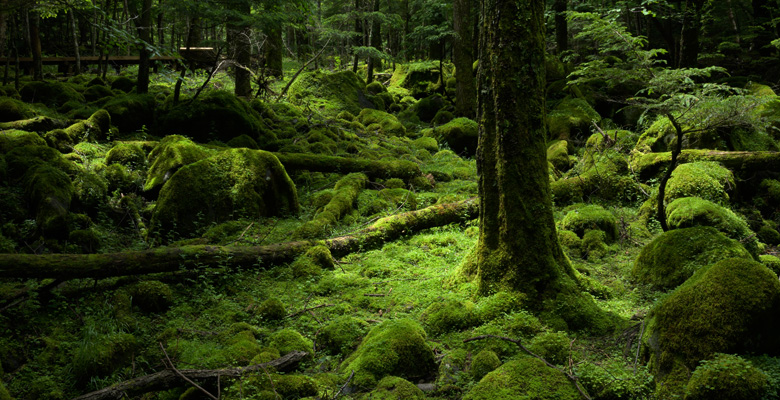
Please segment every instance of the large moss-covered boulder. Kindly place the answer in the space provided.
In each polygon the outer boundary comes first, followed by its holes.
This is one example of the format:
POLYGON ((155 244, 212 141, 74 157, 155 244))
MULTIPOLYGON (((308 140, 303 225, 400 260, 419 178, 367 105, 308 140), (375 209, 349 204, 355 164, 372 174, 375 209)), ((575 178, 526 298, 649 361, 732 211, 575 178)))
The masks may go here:
POLYGON ((697 197, 723 205, 728 204, 729 198, 729 193, 735 190, 736 186, 733 174, 729 170, 717 163, 704 161, 678 165, 673 172, 667 184, 665 195, 665 201, 669 203, 678 198, 687 197, 697 197))
POLYGON ((318 336, 318 348, 323 349, 327 352, 334 355, 343 354, 349 354, 352 350, 358 346, 362 338, 368 330, 368 324, 363 320, 350 316, 343 316, 335 319, 323 327, 318 336))
POLYGON ((644 352, 650 359, 650 367, 657 380, 663 381, 667 374, 675 375, 677 371, 692 371, 700 361, 712 357, 717 353, 765 353, 776 356, 780 351, 780 336, 776 335, 780 327, 780 320, 776 317, 780 311, 780 282, 775 274, 758 262, 744 259, 726 259, 710 266, 702 268, 669 295, 665 297, 651 310, 642 340, 644 352))
POLYGON ((91 85, 86 88, 82 93, 87 101, 91 102, 113 96, 114 94, 110 88, 106 86, 102 85, 91 85))
POLYGON ((678 286, 700 269, 723 259, 732 258, 752 259, 750 253, 738 242, 725 236, 716 229, 708 226, 696 226, 696 227, 677 229, 665 232, 644 247, 634 263, 632 274, 638 282, 651 285, 662 290, 667 290, 678 286))
POLYGON ((488 374, 464 396, 463 400, 527 399, 544 400, 577 400, 582 398, 574 384, 561 372, 551 368, 536 358, 525 357, 520 359, 507 362, 488 374))
POLYGON ((712 226, 731 238, 740 241, 751 254, 757 257, 758 253, 758 241, 745 220, 729 209, 718 205, 712 202, 695 197, 685 197, 673 201, 666 210, 667 223, 671 229, 676 229, 697 226, 712 226))
POLYGON ((433 121, 439 111, 443 109, 445 105, 444 99, 439 94, 434 94, 419 100, 409 107, 409 111, 417 117, 421 121, 429 123, 433 121))
POLYGON ((402 378, 393 376, 387 376, 380 380, 375 389, 369 393, 368 398, 375 400, 421 400, 425 399, 424 392, 412 383, 402 378))
POLYGON ((28 105, 21 101, 8 97, 0 97, 0 122, 7 122, 27 119, 32 118, 35 114, 33 110, 28 105))
POLYGON ((261 133, 261 117, 247 102, 226 91, 211 91, 191 102, 182 102, 170 109, 160 117, 160 132, 166 135, 182 135, 190 137, 195 141, 204 143, 214 140, 226 142, 235 137, 245 134, 255 138, 261 133))
POLYGON ((590 135, 590 129, 593 122, 597 123, 601 121, 601 117, 588 102, 582 99, 569 97, 563 100, 555 106, 547 116, 548 122, 548 127, 551 139, 562 139, 567 140, 577 138, 584 138, 590 135))
POLYGON ((568 211, 561 222, 561 227, 565 230, 574 231, 580 238, 584 237, 585 233, 590 230, 600 230, 605 232, 607 241, 612 242, 618 237, 618 229, 616 219, 612 213, 600 206, 595 204, 576 204, 567 208, 568 211))
POLYGON ((36 222, 41 233, 47 237, 67 237, 68 231, 68 213, 74 194, 73 184, 67 174, 48 163, 40 163, 27 170, 22 180, 26 189, 25 196, 35 213, 36 222))
POLYGON ((164 183, 180 168, 206 158, 213 154, 210 150, 196 144, 190 140, 180 135, 172 135, 166 137, 152 150, 148 156, 148 161, 150 166, 144 186, 144 191, 152 191, 159 190, 164 183))
POLYGON ((357 120, 370 130, 374 130, 374 126, 380 128, 382 133, 391 136, 406 136, 406 129, 398 120, 395 116, 379 110, 371 109, 364 109, 357 115, 357 120))
POLYGON ((475 156, 478 139, 478 126, 476 122, 467 118, 456 118, 446 124, 432 128, 423 130, 422 133, 425 137, 430 137, 434 138, 440 143, 445 143, 455 152, 462 155, 471 156, 475 156))
POLYGON ((435 374, 436 368, 432 350, 427 343, 425 332, 419 324, 412 320, 406 319, 398 319, 383 322, 371 329, 358 348, 341 366, 342 371, 349 372, 354 370, 355 374, 352 382, 353 386, 368 388, 376 386, 377 382, 384 377, 389 375, 402 377, 408 379, 420 379, 435 374))
POLYGON ((29 103, 42 103, 50 107, 56 108, 70 101, 85 102, 84 96, 74 89, 71 85, 56 81, 32 81, 27 83, 20 89, 19 93, 23 101, 29 103))
POLYGON ((693 373, 685 389, 684 400, 745 400, 762 399, 769 391, 769 381, 766 374, 741 357, 727 354, 716 354, 712 359, 702 361, 693 373))
POLYGON ((111 123, 111 118, 109 114, 106 110, 100 109, 93 113, 88 119, 77 122, 63 129, 58 129, 52 130, 43 135, 49 146, 55 148, 64 153, 72 152, 74 144, 86 141, 98 141, 105 140, 109 131, 111 123))
POLYGON ((118 128, 121 133, 137 131, 145 127, 150 130, 155 124, 155 116, 156 102, 154 96, 147 94, 129 94, 131 95, 118 96, 112 99, 103 106, 108 111, 112 118, 112 123, 118 128))
POLYGON ((106 155, 105 161, 106 165, 118 163, 132 169, 138 169, 144 167, 146 163, 146 154, 141 145, 135 142, 117 142, 106 155))
POLYGON ((0 153, 5 153, 15 148, 23 146, 46 146, 45 140, 36 133, 19 130, 4 130, 0 132, 0 153))
MULTIPOLYGON (((440 90, 442 83, 439 62, 431 61, 413 63, 397 65, 390 80, 390 85, 404 89, 412 96, 418 99, 422 98, 440 90)), ((452 69, 445 65, 445 73, 452 73, 452 69)))
POLYGON ((138 341, 131 333, 116 333, 109 335, 94 335, 80 343, 76 349, 71 364, 72 372, 79 384, 84 385, 94 378, 104 377, 110 374, 125 363, 129 363, 137 346, 138 341))
POLYGON ((238 149, 230 149, 208 158, 183 167, 176 172, 162 188, 151 221, 153 229, 158 236, 173 233, 186 237, 209 225, 240 217, 255 218, 261 216, 283 215, 289 213, 297 213, 299 207, 295 186, 282 165, 273 154, 260 150, 238 149))
POLYGON ((301 74, 288 91, 290 99, 293 103, 309 102, 312 107, 335 116, 342 111, 346 111, 356 115, 364 108, 376 108, 376 106, 369 98, 366 91, 366 85, 364 81, 351 71, 343 71, 331 73, 318 70, 301 74))

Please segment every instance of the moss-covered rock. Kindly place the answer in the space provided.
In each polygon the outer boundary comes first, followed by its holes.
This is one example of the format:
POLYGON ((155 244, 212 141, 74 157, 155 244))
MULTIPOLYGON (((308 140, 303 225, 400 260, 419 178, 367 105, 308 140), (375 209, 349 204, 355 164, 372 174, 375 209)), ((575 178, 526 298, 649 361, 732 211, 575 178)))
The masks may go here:
POLYGON ((36 222, 41 233, 47 237, 61 237, 66 238, 69 230, 68 223, 68 213, 74 194, 74 188, 71 180, 65 172, 48 163, 40 163, 27 170, 22 180, 25 186, 25 196, 35 214, 36 222))
POLYGON ((469 371, 470 374, 475 381, 479 381, 486 375, 500 366, 501 362, 498 356, 495 352, 485 349, 476 354, 472 359, 469 371))
POLYGON ((102 85, 93 85, 87 87, 82 93, 86 100, 86 101, 91 102, 101 99, 109 97, 114 96, 114 94, 110 88, 106 86, 102 85))
POLYGON ((425 137, 431 137, 436 139, 440 143, 446 143, 455 153, 471 156, 475 155, 478 139, 478 124, 469 118, 457 118, 443 125, 433 128, 423 130, 422 133, 425 137))
POLYGON ((408 111, 417 117, 421 121, 428 123, 432 122, 436 115, 445 105, 444 100, 440 95, 436 94, 425 97, 419 100, 410 107, 408 111))
POLYGON ((651 285, 662 290, 667 290, 678 286, 700 269, 723 259, 732 258, 752 259, 750 253, 738 242, 725 236, 713 227, 703 226, 678 229, 668 231, 657 237, 643 248, 634 263, 632 274, 638 282, 651 285))
POLYGON ((250 217, 281 215, 288 213, 297 213, 299 208, 296 189, 280 162, 272 154, 260 150, 230 149, 179 169, 162 188, 151 221, 152 228, 157 235, 165 235, 172 231, 186 237, 214 222, 218 223, 241 216, 250 217))
POLYGON ((405 127, 400 123, 396 117, 383 111, 365 108, 361 111, 356 118, 361 123, 367 127, 370 131, 372 125, 376 124, 380 127, 383 134, 390 136, 398 136, 402 137, 406 135, 407 132, 405 127))
POLYGON ((150 166, 144 186, 144 191, 152 191, 159 190, 164 183, 177 171, 182 167, 204 159, 209 157, 213 152, 205 148, 194 143, 190 140, 182 136, 176 135, 173 135, 164 137, 153 150, 149 153, 148 158, 150 166))
POLYGON ((345 176, 338 181, 334 188, 334 193, 328 204, 318 211, 312 220, 308 221, 297 229, 292 236, 295 238, 316 238, 328 235, 339 220, 352 210, 358 196, 365 186, 369 179, 362 173, 354 173, 345 176))
POLYGON ((286 317, 287 313, 283 302, 276 298, 269 298, 262 302, 258 307, 256 312, 259 317, 264 320, 269 321, 279 321, 286 317))
POLYGON ((758 262, 742 259, 726 259, 710 266, 702 268, 683 284, 662 300, 651 310, 642 341, 645 353, 649 355, 651 372, 662 382, 666 375, 677 370, 693 370, 699 361, 712 357, 717 353, 742 353, 749 352, 775 354, 780 353, 780 338, 775 334, 780 324, 775 316, 780 310, 780 283, 776 275, 758 262))
POLYGON ((351 71, 343 71, 330 73, 319 70, 302 73, 288 91, 291 101, 295 103, 310 102, 313 108, 335 115, 343 111, 347 111, 354 115, 358 114, 363 108, 376 108, 375 104, 370 100, 366 92, 366 85, 364 81, 351 71))
POLYGON ((561 229, 557 231, 560 244, 567 250, 569 255, 573 257, 580 257, 582 254, 582 239, 575 232, 561 229))
POLYGON ((183 102, 171 108, 160 117, 160 131, 167 135, 175 134, 188 136, 199 142, 205 143, 214 140, 226 142, 233 138, 245 134, 257 138, 263 131, 260 114, 245 101, 226 91, 210 91, 193 102, 183 102))
POLYGON ((169 285, 159 281, 153 280, 139 282, 129 290, 132 300, 132 305, 137 307, 142 310, 148 312, 162 312, 167 310, 173 303, 173 293, 169 285))
POLYGON ((590 136, 590 129, 593 122, 597 123, 601 121, 601 117, 588 102, 582 99, 569 97, 557 104, 547 116, 550 135, 550 139, 561 139, 568 140, 578 138, 584 138, 590 136))
POLYGON ((77 122, 63 129, 56 129, 49 131, 44 134, 44 138, 49 146, 58 150, 63 153, 67 153, 71 152, 76 144, 87 141, 92 141, 92 142, 105 140, 109 131, 111 120, 110 116, 107 111, 101 109, 93 113, 88 119, 77 122))
POLYGON ((28 119, 34 117, 35 113, 28 105, 21 101, 8 97, 0 97, 0 122, 7 122, 28 119))
POLYGON ((671 229, 676 229, 697 226, 712 226, 731 238, 742 242, 745 247, 754 257, 758 257, 758 241, 746 222, 729 209, 723 207, 709 201, 694 197, 686 197, 677 199, 667 206, 666 212, 667 222, 671 229))
MULTIPOLYGON (((439 90, 442 84, 440 81, 440 71, 439 64, 434 61, 421 62, 397 65, 390 80, 391 88, 396 87, 406 89, 406 93, 416 98, 421 98, 429 95, 439 90)), ((445 64, 445 69, 451 74, 452 70, 445 64)))
POLYGON ((242 134, 242 135, 235 137, 231 139, 226 143, 229 147, 236 148, 245 148, 252 149, 256 150, 261 148, 253 138, 246 134, 242 134))
POLYGON ((715 354, 712 359, 702 361, 693 373, 685 389, 684 400, 745 400, 760 399, 767 394, 769 387, 767 375, 747 361, 739 356, 726 354, 715 354))
POLYGON ((318 348, 334 355, 344 355, 348 354, 357 347, 369 328, 368 323, 360 319, 350 316, 342 316, 335 319, 322 328, 317 338, 318 348))
POLYGON ((72 372, 78 382, 83 385, 87 383, 92 377, 104 377, 109 375, 126 362, 129 362, 132 355, 137 346, 137 341, 135 337, 128 333, 116 333, 109 335, 102 335, 85 340, 76 348, 71 364, 72 372))
POLYGON ((733 175, 730 171, 719 164, 714 162, 694 162, 679 165, 673 172, 667 184, 665 195, 665 200, 667 204, 678 198, 687 197, 698 197, 722 205, 728 204, 729 198, 729 193, 734 191, 736 187, 733 175))
POLYGON ((434 302, 421 313, 420 319, 427 330, 433 335, 438 335, 449 332, 463 330, 477 324, 477 317, 475 313, 475 308, 473 304, 469 302, 465 303, 452 299, 445 299, 434 302))
POLYGON ((545 359, 552 364, 561 365, 567 365, 571 354, 571 340, 565 332, 543 332, 533 337, 528 344, 528 348, 535 354, 545 359))
POLYGON ((106 165, 117 163, 124 165, 132 169, 141 169, 145 166, 146 160, 146 153, 140 144, 132 142, 117 142, 106 155, 105 161, 106 165))
MULTIPOLYGON (((663 152, 670 151, 675 147, 677 134, 675 129, 667 117, 661 116, 647 129, 643 132, 638 141, 636 147, 639 152, 663 152)), ((713 129, 704 130, 700 129, 692 129, 692 126, 682 126, 683 132, 685 132, 682 145, 683 149, 709 149, 728 150, 726 143, 717 130, 713 129)))
POLYGON ((606 241, 613 242, 618 236, 618 229, 616 219, 613 214, 596 204, 577 204, 567 208, 568 211, 561 222, 561 228, 572 231, 578 234, 582 238, 588 230, 600 230, 606 233, 606 241))
POLYGON ((397 319, 383 322, 371 329, 358 348, 341 366, 342 371, 356 371, 352 384, 358 387, 374 387, 379 380, 388 375, 399 376, 408 379, 419 379, 435 374, 436 368, 432 351, 425 339, 425 332, 420 325, 410 319, 397 319))
POLYGON ((307 276, 320 275, 322 270, 333 270, 335 267, 335 263, 328 247, 323 245, 318 245, 310 248, 303 254, 296 258, 296 260, 290 265, 294 276, 298 277, 307 276))
POLYGON ((507 362, 488 374, 464 396, 462 400, 473 400, 520 399, 557 400, 576 400, 582 398, 573 383, 560 371, 550 368, 541 361, 535 358, 527 357, 507 362))
POLYGON ((379 381, 377 387, 368 394, 368 398, 378 400, 396 400, 417 399, 421 400, 425 398, 424 392, 412 383, 402 378, 393 376, 386 376, 379 381))
POLYGON ((547 153, 547 159, 555 168, 557 170, 561 172, 566 172, 571 168, 572 164, 568 151, 569 145, 568 141, 564 140, 554 140, 548 144, 547 153))
POLYGON ((70 101, 85 102, 84 96, 73 88, 71 85, 56 81, 32 81, 25 84, 19 91, 22 101, 29 103, 42 103, 49 107, 56 108, 70 101))
MULTIPOLYGON (((119 129, 120 133, 132 132, 144 128, 151 129, 155 124, 155 116, 156 102, 154 96, 147 94, 129 94, 131 95, 119 96, 113 98, 102 107, 108 111, 111 116, 113 124, 119 129)), ((164 134, 172 134, 178 132, 164 132, 164 134)))
POLYGON ((287 328, 275 332, 268 338, 267 345, 277 349, 282 356, 294 351, 303 351, 313 355, 313 342, 309 339, 305 337, 295 330, 287 328))
POLYGON ((123 92, 128 93, 132 92, 136 87, 136 81, 132 79, 125 76, 116 76, 111 82, 111 88, 115 90, 119 90, 123 92))
POLYGON ((34 132, 30 132, 19 130, 4 130, 0 132, 0 153, 6 153, 15 148, 23 146, 47 146, 46 141, 41 136, 34 132))
POLYGON ((772 255, 759 255, 759 261, 765 266, 776 274, 780 276, 780 257, 772 255))

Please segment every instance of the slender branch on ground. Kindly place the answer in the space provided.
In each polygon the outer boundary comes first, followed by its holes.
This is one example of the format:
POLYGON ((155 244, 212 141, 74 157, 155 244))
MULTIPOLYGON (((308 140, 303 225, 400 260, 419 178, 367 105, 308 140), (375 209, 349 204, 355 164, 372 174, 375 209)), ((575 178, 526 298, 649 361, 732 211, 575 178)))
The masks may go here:
POLYGON ((181 373, 174 365, 167 353, 161 341, 159 344, 162 351, 167 361, 166 366, 171 369, 174 373, 193 386, 198 389, 209 397, 215 400, 219 400, 219 398, 215 396, 205 389, 181 373))
POLYGON ((333 400, 335 400, 339 398, 342 393, 348 385, 354 376, 355 372, 356 371, 352 370, 350 375, 345 383, 341 387, 334 397, 333 400))

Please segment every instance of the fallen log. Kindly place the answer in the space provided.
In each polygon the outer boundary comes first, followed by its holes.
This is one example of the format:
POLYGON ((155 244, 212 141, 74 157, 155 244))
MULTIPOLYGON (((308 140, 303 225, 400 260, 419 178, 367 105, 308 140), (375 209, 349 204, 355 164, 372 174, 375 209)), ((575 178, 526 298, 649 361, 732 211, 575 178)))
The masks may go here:
POLYGON ((201 381, 209 379, 216 379, 222 377, 239 377, 244 374, 273 368, 277 371, 282 372, 293 370, 298 363, 309 354, 302 351, 294 351, 275 360, 265 363, 239 368, 231 368, 207 370, 177 370, 181 376, 176 373, 173 369, 168 369, 152 374, 143 376, 126 381, 92 392, 77 397, 72 400, 92 400, 119 399, 136 396, 146 393, 164 390, 186 385, 183 376, 192 381, 201 381))
POLYGON ((477 217, 479 209, 475 198, 459 202, 431 206, 424 209, 394 215, 380 219, 368 227, 353 234, 320 241, 298 241, 259 246, 224 246, 198 245, 156 248, 148 250, 103 254, 0 254, 0 278, 52 278, 61 279, 102 278, 178 271, 184 269, 210 268, 215 266, 260 268, 291 261, 313 245, 325 244, 336 258, 364 249, 374 248, 407 234, 433 227, 469 220, 477 217))
POLYGON ((273 153, 279 160, 288 172, 296 170, 306 170, 316 172, 333 172, 344 173, 363 172, 370 178, 399 178, 407 180, 422 175, 420 168, 415 162, 404 160, 375 160, 356 158, 349 158, 303 153, 273 153))
MULTIPOLYGON (((736 174, 750 174, 761 171, 780 171, 780 152, 762 151, 751 152, 745 151, 690 150, 683 150, 678 159, 678 164, 700 161, 711 161, 718 162, 736 174)), ((630 162, 631 169, 638 175, 640 180, 646 181, 655 177, 671 163, 671 152, 663 152, 661 153, 649 153, 633 155, 630 162)))

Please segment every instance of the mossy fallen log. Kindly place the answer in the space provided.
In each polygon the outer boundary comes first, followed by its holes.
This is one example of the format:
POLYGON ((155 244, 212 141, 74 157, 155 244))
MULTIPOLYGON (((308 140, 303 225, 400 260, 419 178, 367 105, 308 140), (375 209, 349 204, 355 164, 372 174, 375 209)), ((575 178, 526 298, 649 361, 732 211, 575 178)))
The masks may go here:
MULTIPOLYGON (((711 161, 718 162, 736 174, 750 174, 755 172, 771 170, 775 171, 780 170, 780 152, 762 151, 751 152, 745 151, 690 150, 683 150, 679 157, 678 163, 688 163, 698 161, 711 161)), ((646 181, 655 177, 668 166, 671 161, 671 151, 670 152, 656 153, 637 154, 631 157, 630 165, 633 171, 638 175, 640 180, 646 181)))
POLYGON ((300 153, 274 153, 285 168, 288 173, 295 170, 307 170, 317 172, 330 172, 347 173, 360 172, 364 173, 370 178, 400 178, 406 180, 423 175, 417 163, 405 160, 373 160, 300 153))
POLYGON ((258 268, 290 261, 312 246, 322 244, 328 247, 334 257, 341 257, 353 252, 372 248, 405 235, 425 229, 473 219, 478 216, 478 205, 475 199, 458 202, 431 206, 424 209, 399 214, 380 219, 370 226, 353 234, 320 241, 299 241, 260 246, 241 247, 200 245, 158 248, 147 250, 105 254, 0 254, 0 278, 58 278, 62 279, 101 278, 178 271, 184 269, 210 268, 218 266, 258 268))
POLYGON ((13 129, 31 132, 46 132, 55 129, 60 129, 65 128, 69 125, 68 121, 55 119, 44 116, 33 117, 35 118, 0 123, 0 130, 6 130, 13 129))
POLYGON ((77 397, 72 400, 91 400, 118 399, 136 396, 155 391, 159 391, 184 386, 188 384, 182 377, 183 376, 192 381, 203 381, 209 379, 217 379, 221 377, 237 377, 254 372, 266 370, 270 368, 280 372, 290 371, 309 354, 302 351, 293 351, 280 358, 265 363, 239 368, 230 368, 207 370, 194 370, 190 369, 178 370, 179 374, 171 368, 152 374, 139 377, 110 386, 103 389, 85 394, 77 397))

